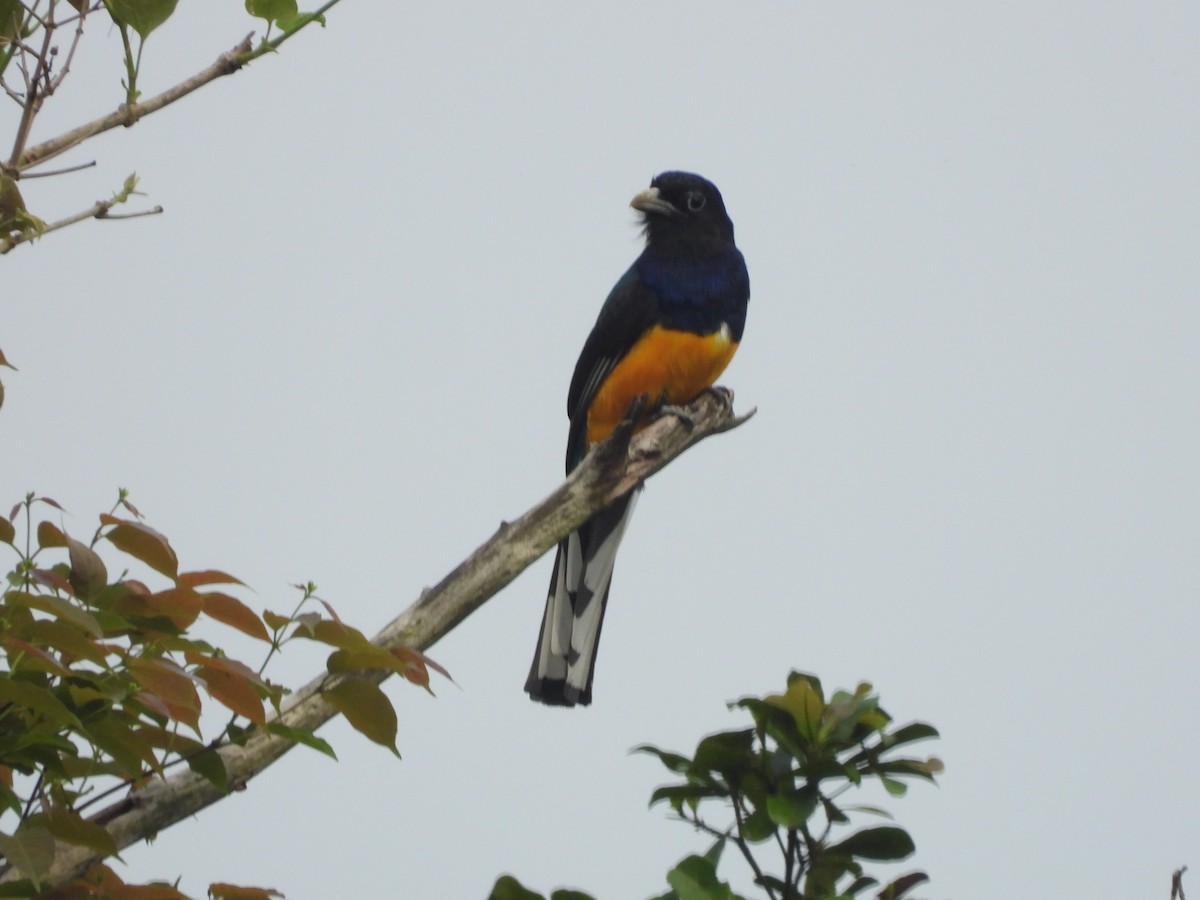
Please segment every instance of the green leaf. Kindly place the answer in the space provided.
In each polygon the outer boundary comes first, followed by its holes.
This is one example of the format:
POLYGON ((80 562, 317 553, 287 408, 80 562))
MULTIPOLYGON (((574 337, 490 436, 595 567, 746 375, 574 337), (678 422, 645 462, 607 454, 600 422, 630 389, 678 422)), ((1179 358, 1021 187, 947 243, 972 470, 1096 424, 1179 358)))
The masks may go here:
POLYGON ((8 861, 23 874, 29 876, 36 884, 42 876, 48 872, 55 856, 55 841, 48 829, 38 826, 17 829, 13 836, 0 834, 0 850, 8 861))
POLYGON ((543 895, 526 888, 515 878, 510 875, 502 875, 496 882, 489 896, 489 900, 547 900, 543 895))
POLYGON ((693 809, 701 799, 727 797, 729 793, 722 789, 716 789, 709 785, 690 782, 676 785, 659 786, 652 794, 648 805, 652 807, 659 802, 666 800, 675 811, 681 811, 684 803, 688 803, 693 809))
POLYGON ((703 738, 697 746, 691 772, 717 772, 729 779, 734 779, 753 767, 755 763, 753 748, 755 729, 746 729, 739 731, 720 732, 703 738))
POLYGON ((12 39, 19 33, 25 12, 19 0, 0 0, 0 39, 12 39))
POLYGON ((806 787, 767 796, 765 808, 772 821, 781 827, 789 829, 797 829, 806 823, 816 810, 818 798, 814 792, 806 787))
POLYGON ((270 23, 280 19, 292 19, 298 17, 298 7, 297 0, 245 0, 246 11, 253 16, 265 19, 270 23))
POLYGON ((667 769, 676 774, 685 774, 693 762, 689 759, 679 754, 662 750, 651 745, 641 745, 632 749, 630 753, 644 753, 656 756, 667 769))
POLYGON ((51 691, 32 683, 15 679, 7 674, 0 677, 0 702, 11 703, 24 708, 59 725, 77 728, 82 727, 78 718, 51 691))
POLYGON ((879 826, 861 831, 851 835, 844 840, 828 848, 828 852, 848 855, 864 859, 879 861, 897 861, 909 857, 915 850, 915 846, 911 838, 905 830, 894 826, 879 826))
POLYGON ((359 677, 347 679, 336 684, 333 688, 323 691, 323 695, 347 720, 358 731, 371 740, 391 750, 396 756, 400 756, 395 744, 398 726, 395 710, 387 697, 376 683, 368 679, 359 677))
POLYGON ((103 827, 84 818, 72 810, 55 806, 49 815, 39 815, 30 818, 29 822, 46 828, 54 837, 69 844, 86 847, 104 856, 109 856, 117 853, 118 849, 112 835, 103 827))
POLYGON ((224 760, 216 750, 211 748, 207 748, 198 754, 188 755, 185 760, 190 770, 201 776, 222 791, 228 791, 228 778, 224 760))
POLYGON ((882 890, 878 895, 879 900, 898 900, 915 887, 930 880, 924 872, 913 872, 896 879, 882 890))
POLYGON ((715 865, 703 856, 691 855, 683 860, 667 874, 667 881, 681 900, 732 900, 734 895, 728 884, 720 881, 717 876, 715 865))
POLYGON ((331 745, 308 730, 283 725, 273 721, 266 725, 266 730, 270 733, 316 750, 336 760, 337 756, 331 745))
POLYGON ((893 747, 921 740, 940 737, 939 732, 931 725, 921 722, 914 722, 897 729, 885 738, 886 746, 893 747))
POLYGON ((164 23, 175 11, 177 0, 105 0, 109 13, 117 23, 132 28, 144 42, 150 33, 164 23))
POLYGON ((764 806, 744 818, 741 827, 741 836, 750 843, 758 843, 768 839, 776 833, 777 826, 764 806))

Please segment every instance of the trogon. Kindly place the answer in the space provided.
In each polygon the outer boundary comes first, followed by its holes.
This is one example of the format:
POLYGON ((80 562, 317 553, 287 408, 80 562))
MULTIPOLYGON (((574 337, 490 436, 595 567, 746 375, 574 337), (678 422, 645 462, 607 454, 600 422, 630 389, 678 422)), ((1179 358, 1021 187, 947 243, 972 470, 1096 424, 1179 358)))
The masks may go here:
MULTIPOLYGON (((712 385, 732 358, 742 337, 749 296, 749 279, 743 256, 735 244, 733 226, 716 185, 695 174, 672 170, 659 175, 630 202, 642 219, 646 248, 611 290, 580 354, 568 392, 569 431, 565 464, 568 474, 580 463, 591 446, 605 439, 622 420, 636 399, 645 395, 649 402, 640 424, 662 407, 686 404, 712 385)), ((568 706, 590 704, 595 659, 617 549, 633 508, 638 490, 601 510, 559 544, 533 665, 525 689, 533 700, 546 704, 568 706)))

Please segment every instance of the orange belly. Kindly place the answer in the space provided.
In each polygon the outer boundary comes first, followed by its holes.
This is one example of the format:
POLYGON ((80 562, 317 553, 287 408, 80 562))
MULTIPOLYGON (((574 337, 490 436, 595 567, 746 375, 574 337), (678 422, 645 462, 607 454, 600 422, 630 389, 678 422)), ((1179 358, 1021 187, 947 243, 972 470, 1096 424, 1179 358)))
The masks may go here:
POLYGON ((588 409, 587 440, 588 445, 603 440, 622 421, 633 401, 642 394, 648 394, 652 405, 663 403, 686 404, 715 382, 733 356, 738 346, 726 329, 706 335, 670 330, 655 326, 644 335, 606 377, 588 409))

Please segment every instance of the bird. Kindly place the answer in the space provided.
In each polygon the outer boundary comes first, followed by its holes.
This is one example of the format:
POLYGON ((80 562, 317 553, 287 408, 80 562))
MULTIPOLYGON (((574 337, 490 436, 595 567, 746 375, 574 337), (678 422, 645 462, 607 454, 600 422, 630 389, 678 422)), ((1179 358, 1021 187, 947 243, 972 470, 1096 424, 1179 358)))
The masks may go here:
MULTIPOLYGON (((750 291, 748 271, 721 194, 712 182, 691 172, 669 171, 657 175, 629 204, 639 214, 646 247, 611 290, 580 353, 568 391, 567 474, 578 467, 591 447, 606 438, 641 397, 645 406, 634 427, 643 427, 657 414, 680 407, 710 388, 731 360, 742 339, 750 291)), ((564 707, 590 704, 596 654, 617 551, 641 487, 596 513, 558 545, 542 625, 525 690, 535 702, 564 707)))

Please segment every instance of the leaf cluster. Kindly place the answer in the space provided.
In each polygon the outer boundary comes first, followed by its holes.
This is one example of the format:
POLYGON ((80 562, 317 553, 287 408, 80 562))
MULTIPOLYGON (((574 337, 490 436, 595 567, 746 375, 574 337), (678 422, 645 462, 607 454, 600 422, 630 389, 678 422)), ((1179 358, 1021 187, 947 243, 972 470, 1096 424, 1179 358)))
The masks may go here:
MULTIPOLYGON (((18 556, 0 604, 0 818, 0 855, 22 878, 0 887, 0 897, 36 896, 60 842, 86 847, 100 857, 115 856, 119 847, 90 808, 121 790, 134 789, 182 764, 223 791, 232 789, 220 748, 244 743, 255 728, 334 756, 331 746, 311 732, 277 723, 267 710, 278 713, 287 691, 263 675, 268 661, 289 639, 304 638, 330 646, 328 699, 360 732, 396 752, 396 714, 368 670, 394 672, 429 690, 429 660, 407 647, 383 651, 340 620, 309 584, 292 614, 256 613, 230 591, 243 586, 236 577, 215 569, 183 571, 168 538, 148 526, 123 490, 111 512, 99 515, 99 527, 87 544, 44 517, 35 522, 39 510, 63 511, 54 499, 31 494, 0 519, 0 544, 8 545, 18 556), (268 648, 262 665, 251 667, 198 635, 194 627, 201 618, 259 641, 268 648), (98 546, 148 570, 147 581, 123 574, 113 580, 98 546), (201 729, 206 694, 228 717, 215 736, 206 740, 201 729), (324 604, 327 616, 307 608, 315 601, 324 604)), ((112 872, 96 870, 68 896, 111 896, 112 872)))
MULTIPOLYGON (((666 874, 671 889, 654 900, 744 900, 716 873, 723 850, 731 842, 747 861, 766 896, 775 900, 853 900, 874 889, 879 900, 898 900, 929 879, 922 871, 909 872, 885 884, 865 871, 866 862, 894 863, 908 858, 916 848, 906 830, 892 824, 849 830, 852 812, 888 816, 884 810, 868 806, 846 806, 843 796, 870 781, 879 782, 891 797, 903 797, 910 779, 933 782, 942 769, 941 760, 898 755, 912 742, 938 737, 935 728, 919 721, 895 728, 869 684, 862 683, 852 692, 837 690, 827 699, 818 677, 793 671, 782 694, 743 698, 730 706, 750 713, 751 727, 716 733, 703 738, 690 756, 645 745, 635 749, 655 757, 680 780, 654 790, 650 804, 666 803, 677 818, 717 839, 705 854, 687 857, 666 874), (731 820, 718 828, 703 817, 714 807, 731 820)), ((491 900, 545 900, 507 875, 495 885, 491 900)), ((558 890, 550 900, 577 900, 587 895, 558 890)))

